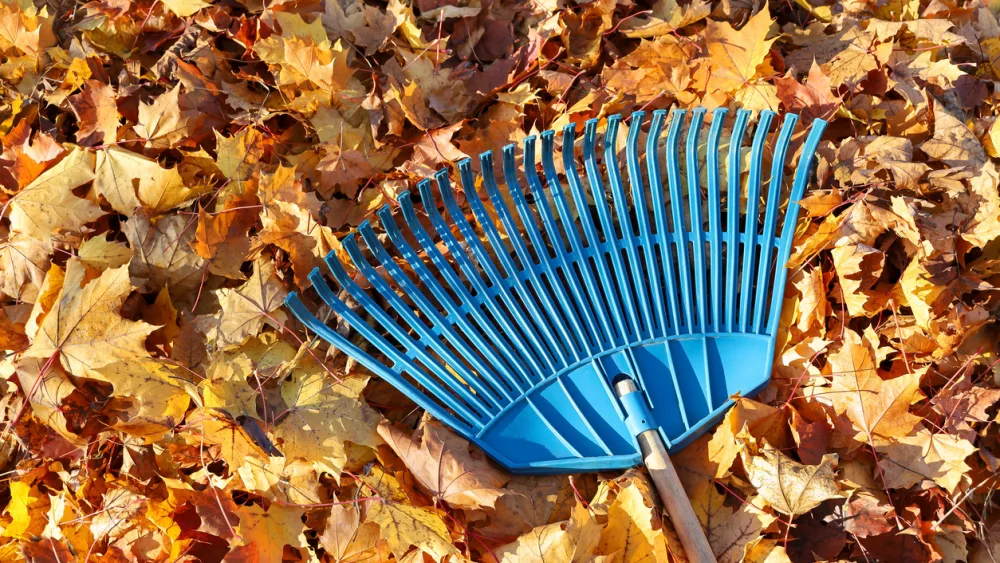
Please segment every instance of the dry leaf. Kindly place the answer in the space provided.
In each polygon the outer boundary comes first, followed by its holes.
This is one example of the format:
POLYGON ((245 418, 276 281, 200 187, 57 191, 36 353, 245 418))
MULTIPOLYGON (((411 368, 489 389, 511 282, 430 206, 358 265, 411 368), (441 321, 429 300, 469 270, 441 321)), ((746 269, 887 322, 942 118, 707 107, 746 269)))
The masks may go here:
POLYGON ((480 453, 470 453, 470 444, 437 421, 425 420, 415 433, 411 434, 395 426, 383 422, 378 428, 379 434, 400 457, 419 482, 436 497, 457 508, 467 509, 492 508, 503 493, 502 488, 510 478, 507 474, 491 465, 480 453))
POLYGON ((829 499, 842 498, 834 478, 834 467, 838 458, 834 455, 826 455, 818 465, 803 465, 791 459, 778 450, 764 449, 759 456, 743 456, 749 478, 762 498, 776 510, 791 517, 807 513, 824 501, 829 499))

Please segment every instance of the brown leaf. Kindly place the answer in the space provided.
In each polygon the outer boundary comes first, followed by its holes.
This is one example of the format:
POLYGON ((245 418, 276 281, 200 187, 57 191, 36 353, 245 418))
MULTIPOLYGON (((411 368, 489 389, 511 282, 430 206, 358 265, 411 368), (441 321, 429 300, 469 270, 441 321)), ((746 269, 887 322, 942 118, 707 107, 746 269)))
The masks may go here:
POLYGON ((470 444, 435 420, 425 419, 415 433, 411 434, 387 422, 382 422, 378 428, 379 434, 400 457, 419 482, 436 497, 443 500, 456 508, 467 509, 493 508, 498 498, 505 492, 502 488, 510 478, 506 473, 494 467, 480 452, 470 453, 470 444))
POLYGON ((856 429, 855 440, 866 444, 870 440, 898 439, 908 434, 922 420, 909 412, 909 406, 923 398, 919 388, 920 374, 913 372, 885 381, 877 371, 870 347, 853 330, 846 330, 844 340, 840 349, 828 358, 833 376, 828 398, 837 411, 847 417, 856 429))
POLYGON ((776 510, 791 517, 807 513, 824 501, 830 499, 842 498, 834 478, 834 466, 837 459, 835 455, 825 455, 818 465, 803 465, 789 458, 778 450, 764 449, 759 456, 744 454, 744 462, 749 478, 762 498, 776 510))
POLYGON ((116 95, 112 87, 98 80, 88 80, 82 92, 68 99, 79 124, 79 128, 76 134, 77 142, 83 145, 109 145, 117 141, 117 129, 119 125, 119 116, 116 101, 116 95))

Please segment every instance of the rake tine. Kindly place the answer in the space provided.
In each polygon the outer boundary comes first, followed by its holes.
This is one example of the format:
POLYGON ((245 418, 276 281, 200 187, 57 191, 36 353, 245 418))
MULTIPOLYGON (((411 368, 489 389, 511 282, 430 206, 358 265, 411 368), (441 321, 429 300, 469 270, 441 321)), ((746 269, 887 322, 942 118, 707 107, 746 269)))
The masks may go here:
POLYGON ((533 370, 540 370, 542 366, 524 341, 524 336, 496 304, 492 295, 478 271, 460 247, 458 241, 447 227, 434 202, 429 180, 422 180, 417 186, 432 224, 447 246, 449 252, 477 293, 476 298, 471 295, 449 264, 448 260, 437 247, 417 217, 409 193, 401 194, 398 200, 408 227, 431 258, 437 269, 455 291, 474 306, 470 307, 473 316, 487 334, 500 334, 510 339, 510 343, 516 348, 519 355, 514 355, 503 338, 497 341, 504 346, 500 349, 522 376, 514 381, 522 393, 529 389, 531 378, 524 370, 523 364, 527 363, 533 370), (492 324, 482 312, 482 306, 487 309, 501 330, 496 332, 492 324))
POLYGON ((666 158, 669 190, 671 200, 669 204, 672 210, 673 224, 673 240, 676 250, 681 291, 681 299, 684 316, 684 329, 689 334, 693 333, 694 321, 692 307, 691 274, 687 251, 688 235, 683 215, 684 211, 683 199, 681 190, 680 171, 678 157, 679 137, 686 113, 686 110, 672 110, 671 115, 671 122, 666 144, 666 158))
MULTIPOLYGON (((537 374, 542 380, 550 373, 558 370, 558 366, 544 340, 537 331, 542 315, 527 315, 514 299, 510 290, 517 278, 513 277, 504 279, 489 255, 485 247, 460 209, 454 195, 446 172, 442 171, 435 176, 446 209, 476 258, 479 268, 485 271, 495 289, 494 293, 502 299, 505 305, 525 332, 539 356, 548 366, 547 371, 537 374)), ((471 206, 479 199, 474 190, 466 194, 471 206)), ((468 160, 464 159, 459 164, 460 170, 468 168, 468 160)), ((471 182, 471 171, 469 171, 469 181, 471 182)), ((467 179, 463 178, 463 188, 467 179)), ((506 252, 501 252, 501 256, 506 256, 506 252)))
MULTIPOLYGON (((463 188, 470 206, 474 213, 480 226, 506 273, 505 281, 515 290, 532 318, 537 320, 536 325, 544 335, 543 341, 555 355, 552 359, 555 371, 569 363, 566 352, 560 344, 562 340, 557 338, 552 330, 553 323, 551 318, 547 319, 540 309, 533 293, 526 285, 521 272, 517 268, 492 219, 489 215, 475 187, 475 179, 469 161, 465 160, 458 165, 463 188)), ((488 186, 495 183, 492 152, 488 151, 480 154, 480 162, 484 184, 488 186)), ((531 273, 531 264, 524 264, 526 272, 531 273)), ((506 210, 505 205, 502 200, 498 203, 506 210)), ((516 231, 511 235, 519 237, 516 231)), ((492 190, 487 186, 487 192, 492 190)))
MULTIPOLYGON (((507 385, 502 384, 504 379, 511 379, 514 375, 493 349, 469 323, 465 315, 460 312, 454 302, 399 231, 389 206, 384 206, 377 212, 382 225, 393 244, 437 301, 447 313, 447 318, 442 316, 421 290, 392 258, 379 243, 370 225, 364 223, 358 228, 368 247, 399 286, 440 329, 466 356, 475 369, 495 390, 501 393, 508 404, 515 400, 507 385), (459 327, 469 342, 462 338, 452 325, 459 327), (501 371, 502 377, 498 377, 494 369, 501 371), (480 352, 489 363, 482 361, 480 352)), ((495 397, 497 405, 503 402, 500 397, 495 397)))
POLYGON ((445 400, 452 395, 423 371, 406 353, 402 353, 373 329, 333 294, 318 268, 314 268, 309 277, 321 298, 356 331, 382 351, 394 363, 391 368, 379 361, 312 315, 294 292, 289 294, 285 303, 303 324, 338 350, 343 351, 363 366, 413 398, 420 406, 470 440, 474 440, 478 431, 482 426, 482 419, 472 411, 454 399, 445 400), (401 375, 401 371, 408 373, 422 385, 435 392, 447 406, 459 414, 461 419, 431 400, 401 375))
MULTIPOLYGON (((646 199, 646 189, 643 184, 643 176, 638 151, 640 146, 639 138, 645 115, 641 110, 631 114, 629 134, 626 146, 626 160, 633 201, 646 267, 646 280, 640 280, 640 286, 644 297, 639 297, 650 337, 665 335, 666 327, 659 324, 663 307, 660 280, 651 274, 656 270, 655 263, 656 259, 655 248, 648 218, 648 207, 646 199), (653 302, 652 306, 649 301, 651 295, 653 302), (649 286, 645 285, 648 280, 649 286)), ((637 276, 641 276, 642 269, 636 268, 637 276)))
POLYGON ((695 280, 695 303, 697 307, 699 325, 703 332, 708 325, 707 312, 706 264, 704 253, 702 209, 701 203, 700 172, 698 164, 698 149, 701 130, 705 113, 705 108, 698 108, 692 112, 688 133, 686 147, 686 169, 688 181, 688 193, 690 208, 691 234, 691 244, 693 248, 693 264, 695 280))
POLYGON ((739 222, 742 187, 741 175, 742 145, 751 112, 741 108, 736 114, 736 119, 731 135, 728 159, 727 196, 728 207, 727 212, 728 230, 726 257, 727 262, 726 271, 726 331, 731 332, 734 328, 735 316, 739 292, 737 281, 740 251, 740 233, 739 222))
POLYGON ((709 134, 706 155, 707 159, 709 228, 710 234, 711 274, 711 287, 710 291, 712 308, 711 325, 715 332, 722 332, 724 325, 722 314, 722 306, 724 297, 721 292, 722 272, 721 239, 722 234, 721 217, 721 192, 719 180, 720 173, 719 160, 721 132, 728 112, 727 108, 717 108, 713 113, 712 123, 709 134))
MULTIPOLYGON (((573 363, 569 356, 574 360, 578 358, 578 349, 574 344, 574 337, 562 316, 566 308, 565 295, 557 289, 555 302, 550 298, 551 294, 546 289, 546 283, 538 273, 537 268, 550 269, 550 262, 541 259, 544 248, 538 248, 540 265, 536 265, 521 236, 508 205, 504 202, 496 182, 492 154, 488 152, 481 155, 482 170, 486 189, 495 210, 508 234, 508 239, 524 267, 523 271, 518 273, 519 278, 525 272, 535 289, 534 293, 559 333, 563 364, 573 363), (557 304, 562 310, 557 309, 557 304)), ((509 191, 512 195, 516 192, 524 196, 514 170, 514 157, 515 145, 511 144, 503 148, 504 173, 509 191)), ((534 225, 533 219, 529 216, 526 221, 534 225)))
MULTIPOLYGON (((649 302, 645 281, 642 277, 642 270, 638 254, 638 241, 635 236, 618 160, 617 151, 617 139, 621 116, 614 115, 608 118, 608 126, 604 141, 604 159, 612 192, 618 225, 621 231, 621 239, 624 244, 629 264, 626 271, 632 275, 627 287, 623 288, 627 296, 636 336, 641 337, 651 336, 653 332, 649 316, 649 302), (638 298, 633 300, 633 291, 638 298)), ((631 127, 638 129, 640 124, 633 121, 631 127)), ((615 253, 620 257, 620 251, 615 253)), ((630 140, 632 135, 630 130, 630 140)))
MULTIPOLYGON (((677 297, 675 276, 670 247, 671 245, 663 186, 657 149, 661 134, 663 121, 667 114, 663 109, 654 111, 649 134, 647 138, 646 156, 656 231, 661 258, 657 271, 651 272, 651 277, 657 282, 662 278, 666 279, 666 294, 669 301, 667 310, 660 310, 664 334, 669 334, 667 327, 672 328, 674 334, 680 334, 680 308, 677 297)), ((662 300, 658 300, 659 305, 663 305, 662 300)))
MULTIPOLYGON (((575 127, 572 123, 563 128, 563 162, 567 177, 587 240, 587 246, 584 250, 584 256, 593 258, 594 266, 601 281, 600 285, 604 298, 607 302, 618 333, 623 341, 627 341, 628 332, 621 316, 619 303, 603 255, 600 238, 597 233, 578 171, 572 149, 575 141, 575 127)), ((593 193, 596 201, 602 194, 593 193)), ((584 157, 585 161, 589 159, 589 155, 585 152, 584 157)))
POLYGON ((756 253, 758 244, 758 216, 763 156, 767 136, 775 113, 766 109, 760 113, 751 150, 751 160, 748 178, 748 194, 744 235, 745 242, 743 260, 743 274, 740 301, 739 332, 744 332, 748 330, 752 321, 750 314, 750 309, 753 298, 752 283, 754 277, 756 253))
MULTIPOLYGON (((541 291, 546 287, 545 283, 532 267, 531 276, 538 281, 539 295, 554 295, 560 309, 556 311, 550 311, 550 315, 558 319, 560 331, 563 335, 567 346, 575 361, 580 360, 585 353, 587 342, 577 314, 573 305, 568 301, 566 289, 562 285, 554 269, 547 249, 543 241, 535 219, 527 205, 523 190, 517 177, 515 155, 516 145, 510 144, 503 148, 503 174, 513 201, 531 242, 539 258, 539 264, 552 291, 548 293, 541 291), (567 320, 572 330, 567 325, 567 320)), ((505 227, 511 235, 511 239, 516 249, 520 248, 527 254, 523 239, 518 234, 517 228, 506 205, 502 205, 499 192, 495 189, 491 194, 505 227)), ((551 299, 546 299, 546 307, 552 309, 551 299)), ((488 189, 492 183, 486 182, 488 189)))
MULTIPOLYGON (((543 170, 548 184, 555 200, 561 223, 569 241, 572 255, 570 259, 575 262, 586 287, 593 309, 597 312, 606 342, 617 345, 619 341, 616 336, 605 309, 605 302, 600 297, 600 292, 581 241, 567 198, 560 182, 553 162, 554 154, 554 132, 547 131, 542 133, 542 158, 543 170)), ((564 143, 564 154, 567 150, 572 154, 572 139, 568 149, 564 143)), ((581 212, 581 222, 585 219, 581 212)))
MULTIPOLYGON (((583 147, 584 151, 584 163, 590 189, 595 202, 604 240, 600 247, 600 254, 594 255, 603 269, 608 270, 607 254, 610 254, 612 267, 608 274, 613 284, 617 282, 618 291, 614 293, 616 299, 620 294, 630 323, 626 326, 622 320, 623 334, 641 334, 637 313, 629 283, 629 277, 622 260, 621 254, 616 246, 617 238, 599 168, 597 163, 596 136, 597 118, 586 121, 583 147)), ((609 119, 608 126, 617 128, 618 122, 609 119)), ((610 285, 609 288, 614 289, 616 285, 610 285)), ((614 153, 614 146, 610 149, 614 153)))
POLYGON ((760 332, 764 323, 764 315, 768 312, 766 298, 772 272, 771 254, 775 244, 774 238, 778 216, 779 204, 781 197, 786 156, 792 134, 798 120, 797 116, 789 114, 785 118, 776 144, 773 149, 773 156, 770 183, 767 198, 762 240, 760 264, 758 265, 757 292, 755 300, 755 308, 751 332, 760 332))
MULTIPOLYGON (((446 364, 445 368, 452 370, 459 376, 464 384, 462 387, 468 386, 476 391, 476 395, 463 393, 462 397, 469 401, 481 401, 488 411, 498 410, 500 406, 496 396, 484 387, 480 380, 452 350, 442 344, 438 336, 442 334, 442 326, 435 323, 428 327, 399 296, 363 255, 355 237, 352 233, 343 239, 343 247, 360 273, 364 276, 376 291, 392 306, 395 311, 411 328, 446 364)), ((366 221, 361 225, 370 232, 370 223, 366 221)))
MULTIPOLYGON (((793 187, 785 214, 784 223, 780 241, 776 267, 784 269, 790 254, 800 208, 800 203, 810 176, 810 170, 815 160, 815 154, 827 123, 824 119, 814 119, 807 138, 803 145, 795 174, 793 187)), ((787 276, 781 274, 778 278, 773 291, 768 332, 771 336, 777 332, 780 312, 787 276)))
MULTIPOLYGON (((485 415, 489 409, 481 408, 481 403, 468 393, 468 388, 454 377, 447 369, 427 353, 425 345, 413 339, 363 290, 351 279, 337 257, 331 253, 326 257, 325 261, 334 279, 345 290, 395 339, 406 349, 406 355, 411 355, 421 362, 431 373, 434 377, 426 377, 416 364, 408 361, 413 377, 423 385, 433 390, 450 408, 472 420, 480 427, 491 418, 485 415), (437 382, 441 381, 447 387, 448 391, 437 382)), ((347 308, 342 303, 338 306, 339 300, 325 283, 318 285, 317 281, 323 282, 322 277, 316 270, 309 276, 322 299, 338 313, 347 308)), ((380 338, 373 328, 363 321, 351 326, 366 338, 373 336, 380 338)), ((383 351, 395 350, 394 346, 388 345, 383 351)))
MULTIPOLYGON (((579 336, 583 350, 588 350, 595 346, 601 346, 600 333, 597 328, 595 315, 588 300, 584 295, 577 276, 567 256, 566 246, 557 226, 550 206, 540 181, 534 160, 535 152, 535 136, 529 136, 524 139, 523 162, 527 182, 547 235, 554 249, 554 256, 563 273, 575 302, 575 307, 587 325, 585 329, 578 327, 582 332, 579 336)), ((522 216, 531 214, 523 195, 519 190, 521 197, 514 199, 522 216)), ((539 241, 534 243, 540 248, 546 248, 539 235, 539 241)), ((550 272, 551 279, 559 280, 556 272, 550 272)), ((538 233, 534 221, 530 221, 534 231, 538 233)), ((528 224, 528 218, 523 221, 528 224)))

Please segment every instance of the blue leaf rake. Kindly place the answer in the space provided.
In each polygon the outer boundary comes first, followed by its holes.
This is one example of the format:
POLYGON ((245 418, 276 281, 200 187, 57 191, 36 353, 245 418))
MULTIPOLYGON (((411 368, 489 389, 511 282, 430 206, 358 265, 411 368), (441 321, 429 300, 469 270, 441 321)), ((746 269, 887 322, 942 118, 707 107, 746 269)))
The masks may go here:
POLYGON ((389 244, 385 246, 367 220, 357 228, 368 255, 353 233, 343 240, 343 248, 373 292, 363 290, 332 252, 325 260, 334 279, 373 321, 370 325, 332 289, 317 268, 309 277, 320 297, 383 356, 377 358, 317 319, 293 292, 285 302, 304 325, 398 388, 511 471, 522 473, 553 473, 627 468, 643 461, 637 436, 650 429, 658 433, 671 452, 684 447, 721 418, 735 394, 753 395, 769 381, 786 279, 785 269, 813 157, 826 123, 816 119, 805 136, 792 182, 785 183, 785 167, 798 116, 786 114, 771 148, 770 173, 765 178, 765 153, 775 112, 758 113, 744 182, 742 150, 752 113, 739 109, 730 130, 724 179, 721 166, 727 109, 715 109, 702 147, 705 109, 672 111, 664 142, 665 111, 653 111, 643 147, 644 112, 633 113, 624 150, 627 178, 620 171, 617 152, 621 116, 609 116, 601 154, 598 150, 597 120, 586 122, 582 142, 584 175, 574 158, 575 130, 571 124, 562 130, 562 173, 556 168, 554 131, 542 132, 540 174, 535 136, 524 139, 520 170, 511 144, 502 149, 502 170, 510 205, 496 180, 492 152, 479 155, 486 201, 481 198, 469 159, 458 162, 458 173, 475 225, 466 218, 444 169, 435 175, 436 195, 428 179, 417 184, 425 220, 420 217, 409 192, 397 198, 406 227, 405 234, 387 206, 377 213, 389 244), (613 380, 624 373, 640 390, 619 398, 613 380), (688 125, 683 152, 679 147, 686 121, 688 125))

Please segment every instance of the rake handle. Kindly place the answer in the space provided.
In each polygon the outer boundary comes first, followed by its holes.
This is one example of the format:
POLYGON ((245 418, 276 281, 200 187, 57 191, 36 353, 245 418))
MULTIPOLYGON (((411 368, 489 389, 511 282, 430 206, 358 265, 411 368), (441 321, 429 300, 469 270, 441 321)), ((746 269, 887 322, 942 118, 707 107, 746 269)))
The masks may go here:
MULTIPOLYGON (((700 522, 690 502, 667 452, 664 442, 656 430, 646 430, 637 436, 646 467, 678 535, 690 563, 716 563, 716 559, 700 522)), ((619 397, 639 390, 631 378, 622 378, 614 384, 619 397)))

